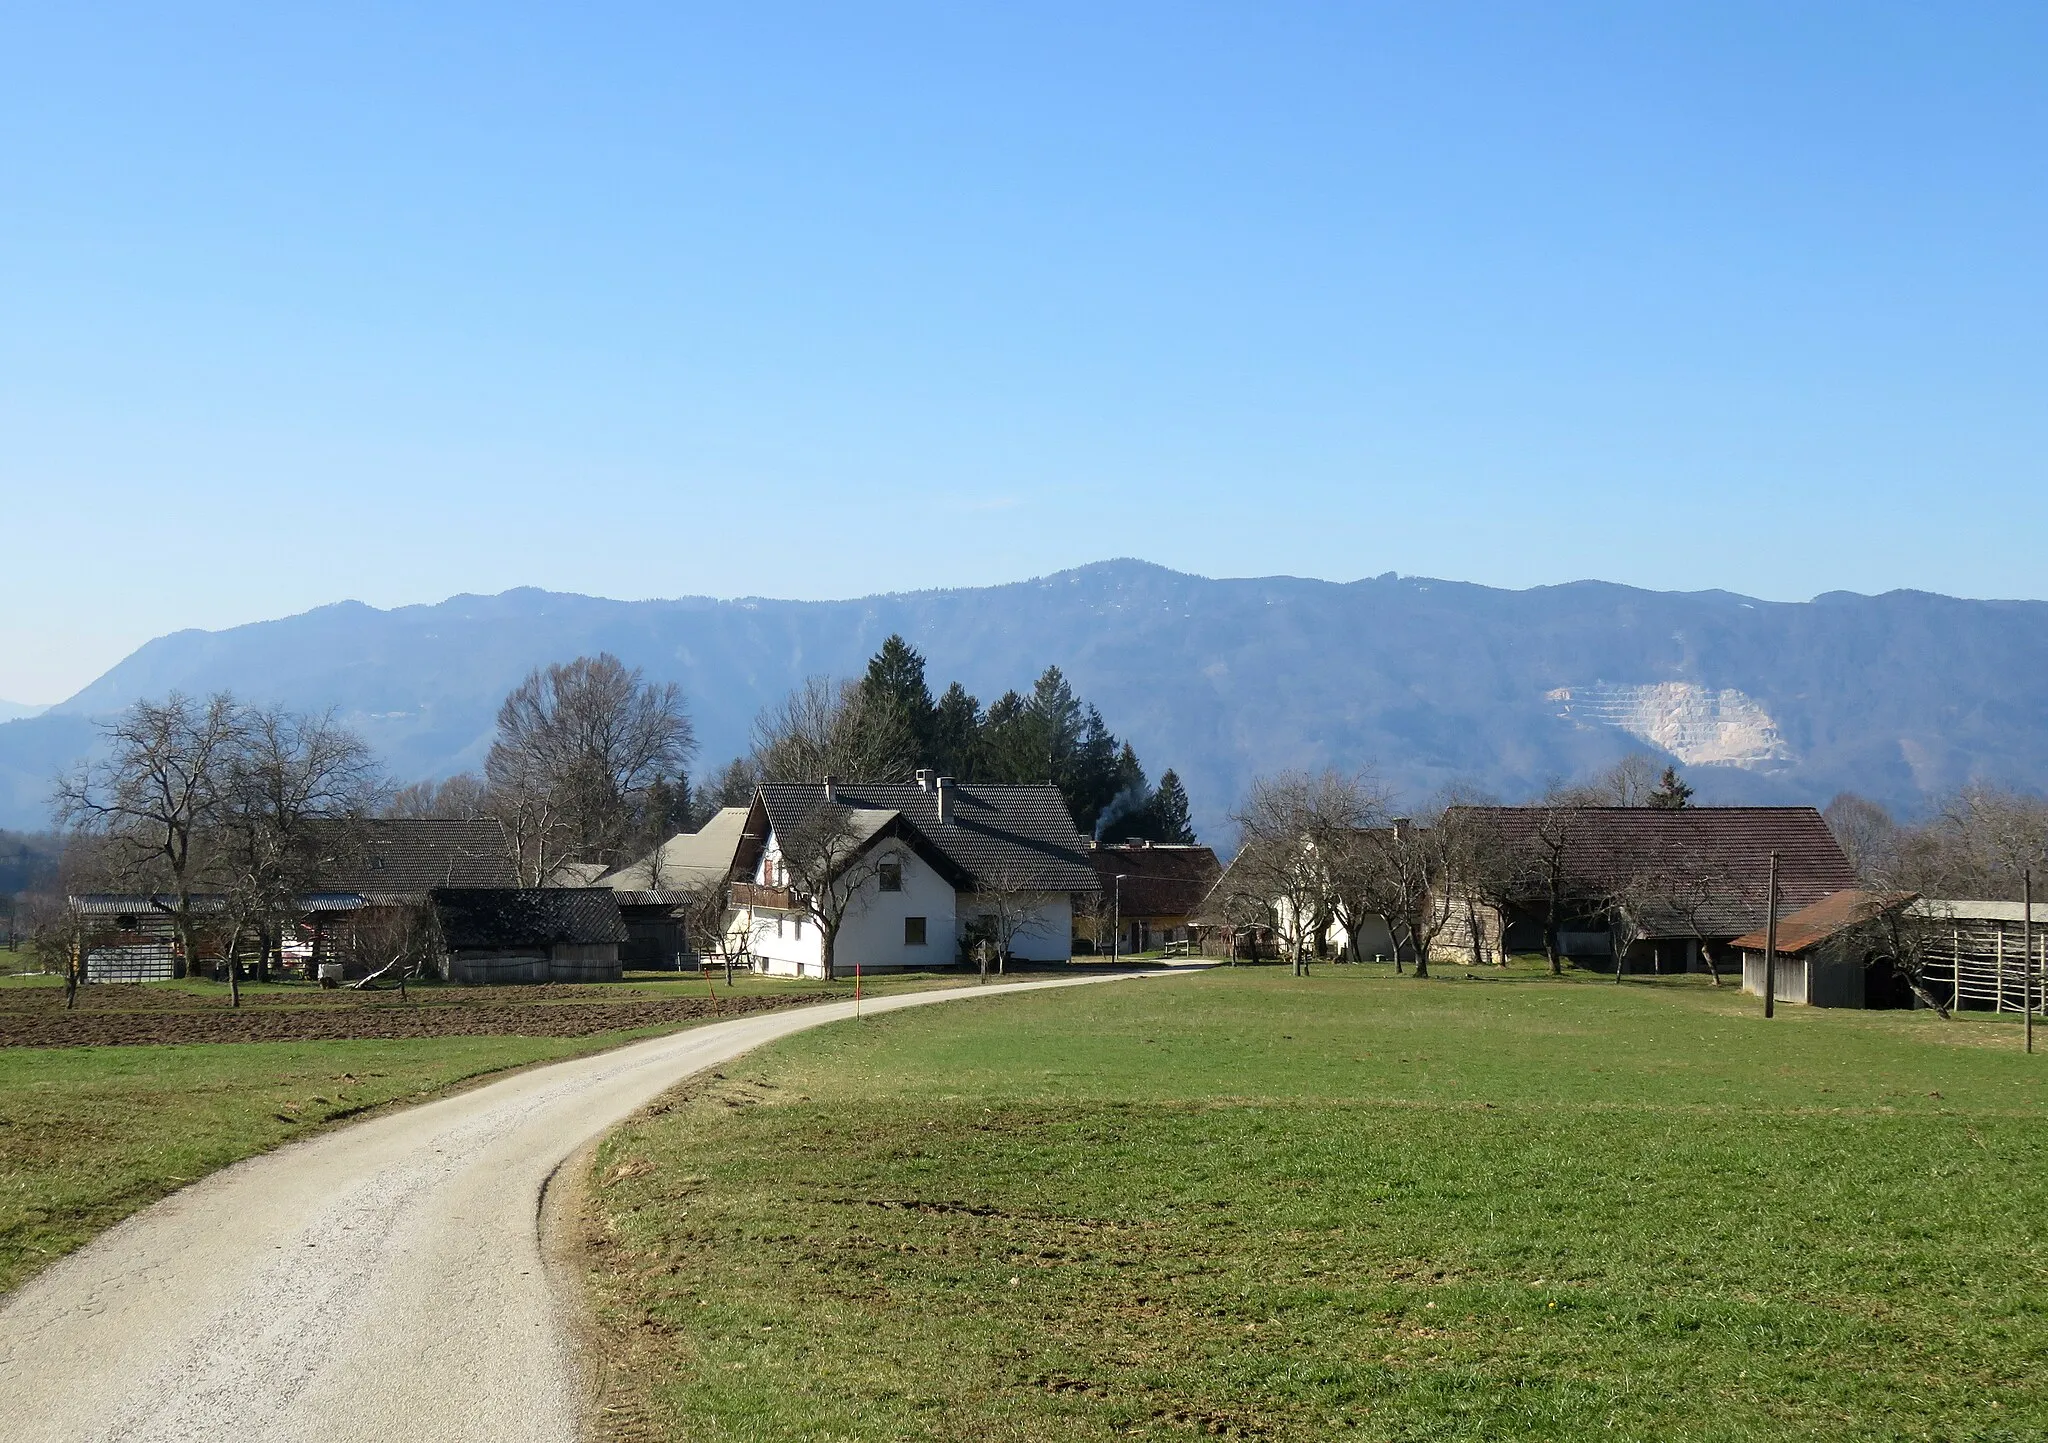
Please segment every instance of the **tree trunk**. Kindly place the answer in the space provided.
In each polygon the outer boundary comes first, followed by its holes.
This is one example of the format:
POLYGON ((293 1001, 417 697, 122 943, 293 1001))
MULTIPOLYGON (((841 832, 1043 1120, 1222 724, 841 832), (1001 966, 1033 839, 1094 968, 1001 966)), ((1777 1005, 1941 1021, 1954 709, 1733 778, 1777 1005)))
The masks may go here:
POLYGON ((238 927, 228 938, 224 950, 230 990, 231 1008, 239 1008, 240 999, 238 958, 240 937, 240 932, 238 927))
POLYGON ((75 1008, 77 994, 84 970, 86 953, 83 940, 79 938, 68 952, 65 985, 66 998, 65 1005, 67 1011, 75 1008))
POLYGON ((1468 897, 1465 903, 1465 909, 1470 949, 1472 953, 1473 966, 1485 965, 1485 951, 1481 935, 1476 908, 1468 897))
POLYGON ((823 979, 829 982, 836 980, 835 959, 836 928, 829 929, 821 927, 821 971, 823 979))
POLYGON ((1415 952, 1413 975, 1417 978, 1426 979, 1429 975, 1428 968, 1429 962, 1427 945, 1422 939, 1416 929, 1411 925, 1408 930, 1410 944, 1415 952))
POLYGON ((1544 946, 1546 959, 1550 974, 1555 977, 1561 977, 1562 973, 1560 952, 1558 947, 1557 934, 1554 924, 1546 920, 1544 931, 1544 946))
POLYGON ((1717 963, 1713 955, 1712 945, 1702 938, 1699 947, 1701 958, 1705 962, 1713 986, 1718 988, 1722 985, 1717 963))

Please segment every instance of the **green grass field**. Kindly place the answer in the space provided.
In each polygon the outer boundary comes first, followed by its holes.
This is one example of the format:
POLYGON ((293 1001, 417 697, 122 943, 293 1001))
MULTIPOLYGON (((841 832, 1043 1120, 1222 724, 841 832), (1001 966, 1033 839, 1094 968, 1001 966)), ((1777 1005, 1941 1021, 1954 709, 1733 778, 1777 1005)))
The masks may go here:
POLYGON ((1687 980, 1398 980, 1381 968, 1326 968, 1304 981, 1270 967, 1134 982, 891 1015, 794 1037, 685 1092, 608 1140, 594 1169, 594 1271, 617 1436, 633 1438, 1035 1440, 1229 1436, 1281 1439, 2030 1439, 2048 1436, 2047 1056, 2024 1057, 2012 1023, 1787 1008, 1766 1024, 1754 1000, 1687 980))

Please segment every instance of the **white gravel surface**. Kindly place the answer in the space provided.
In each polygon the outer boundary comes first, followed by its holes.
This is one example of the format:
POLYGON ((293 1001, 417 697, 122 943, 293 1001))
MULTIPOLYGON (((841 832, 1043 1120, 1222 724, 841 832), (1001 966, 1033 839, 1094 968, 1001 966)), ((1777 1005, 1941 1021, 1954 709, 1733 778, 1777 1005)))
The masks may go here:
MULTIPOLYGON (((566 1158, 686 1077, 794 1032, 852 1016, 847 1002, 758 1013, 519 1073, 489 1085, 318 1136, 222 1170, 139 1213, 24 1285, 0 1307, 0 1437, 12 1443, 88 1440, 262 1440, 267 1443, 574 1441, 585 1399, 567 1316, 544 1265, 539 1219, 543 1190, 566 1158)), ((903 995, 864 1002, 865 1013, 1112 980, 1102 976, 903 995)))

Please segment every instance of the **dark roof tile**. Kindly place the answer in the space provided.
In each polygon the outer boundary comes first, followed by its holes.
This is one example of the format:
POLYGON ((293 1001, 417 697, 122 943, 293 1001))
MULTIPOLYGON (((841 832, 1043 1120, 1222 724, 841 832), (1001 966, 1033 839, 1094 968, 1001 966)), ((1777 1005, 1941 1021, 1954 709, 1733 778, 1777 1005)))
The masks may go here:
MULTIPOLYGON (((1093 891, 1097 885, 1087 846, 1056 787, 955 785, 953 822, 942 825, 938 819, 937 794, 913 783, 840 785, 836 792, 838 804, 858 810, 893 810, 955 868, 965 888, 997 878, 1012 887, 1049 891, 1093 891)), ((772 827, 786 835, 800 827, 826 805, 823 786, 810 784, 769 784, 759 790, 772 827)))

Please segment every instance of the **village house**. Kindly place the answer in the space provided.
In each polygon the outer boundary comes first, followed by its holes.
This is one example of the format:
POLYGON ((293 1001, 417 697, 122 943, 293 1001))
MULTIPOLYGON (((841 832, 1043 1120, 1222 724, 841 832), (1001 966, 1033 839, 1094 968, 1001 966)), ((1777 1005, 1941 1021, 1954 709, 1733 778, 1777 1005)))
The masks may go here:
POLYGON ((1141 840, 1123 843, 1092 843, 1089 855, 1098 889, 1096 905, 1077 913, 1077 951, 1110 951, 1110 928, 1118 928, 1117 951, 1136 953, 1189 943, 1193 919, 1223 870, 1212 848, 1203 845, 1165 844, 1141 840))
POLYGON ((1071 958, 1075 894, 1093 894, 1097 883, 1087 848, 1057 787, 968 785, 926 770, 902 784, 773 784, 760 787, 744 827, 732 891, 734 937, 765 971, 786 976, 822 976, 825 967, 820 919, 803 898, 837 889, 845 894, 834 951, 834 970, 886 971, 949 966, 962 959, 964 945, 975 935, 1006 932, 1008 957, 1050 963, 1071 958))

